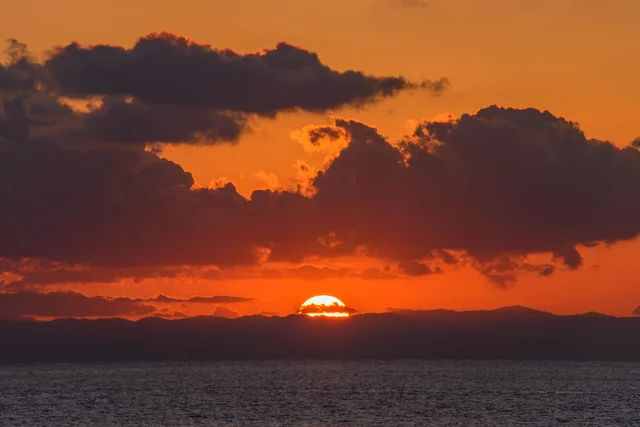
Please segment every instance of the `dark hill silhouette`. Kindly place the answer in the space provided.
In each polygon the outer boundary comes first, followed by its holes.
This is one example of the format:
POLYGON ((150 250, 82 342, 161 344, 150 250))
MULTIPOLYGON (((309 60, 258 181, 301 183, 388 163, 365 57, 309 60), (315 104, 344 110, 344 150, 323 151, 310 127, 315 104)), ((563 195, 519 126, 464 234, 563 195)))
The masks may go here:
POLYGON ((40 362, 123 361, 293 358, 334 359, 378 358, 550 359, 561 360, 626 360, 640 361, 640 318, 619 318, 591 313, 581 315, 561 316, 522 307, 506 307, 497 310, 456 312, 447 310, 412 311, 404 310, 379 314, 363 314, 344 319, 309 318, 305 316, 265 317, 260 315, 229 319, 207 316, 174 320, 168 320, 155 317, 132 321, 120 319, 61 319, 45 322, 39 322, 10 319, 0 320, 0 363, 40 362))

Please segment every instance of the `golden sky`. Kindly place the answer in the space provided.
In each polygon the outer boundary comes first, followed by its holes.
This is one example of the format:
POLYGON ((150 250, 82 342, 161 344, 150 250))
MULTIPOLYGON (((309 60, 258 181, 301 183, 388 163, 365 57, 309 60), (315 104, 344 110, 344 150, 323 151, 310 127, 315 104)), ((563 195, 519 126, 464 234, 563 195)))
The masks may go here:
MULTIPOLYGON (((416 123, 447 113, 454 115, 472 114, 489 105, 544 110, 578 123, 588 138, 610 141, 622 148, 640 135, 640 101, 638 23, 640 19, 640 2, 633 0, 436 0, 414 1, 390 0, 304 1, 282 0, 237 0, 232 2, 187 0, 181 2, 120 0, 106 2, 25 0, 4 5, 0 20, 0 37, 23 41, 33 53, 44 59, 46 50, 76 41, 83 45, 104 44, 132 47, 139 37, 158 31, 167 31, 216 48, 229 48, 241 54, 273 48, 283 41, 317 54, 323 63, 335 70, 360 70, 375 76, 403 76, 412 80, 447 78, 452 85, 439 96, 432 96, 425 91, 406 92, 362 108, 347 107, 319 113, 280 112, 275 119, 251 117, 251 131, 234 144, 166 146, 161 154, 193 174, 196 184, 207 187, 221 178, 233 182, 241 194, 248 196, 256 188, 293 188, 297 182, 297 162, 303 160, 315 168, 323 165, 327 153, 307 153, 291 133, 310 125, 331 125, 331 116, 351 118, 377 128, 390 142, 412 132, 416 123)), ((523 272, 516 283, 504 288, 491 283, 470 266, 449 269, 442 274, 390 280, 365 280, 357 278, 301 279, 228 278, 223 280, 186 280, 182 278, 151 278, 136 282, 126 277, 113 283, 63 284, 45 289, 69 289, 86 294, 145 298, 161 294, 187 298, 194 295, 237 295, 255 300, 227 306, 239 314, 269 313, 289 314, 311 295, 330 294, 363 312, 400 308, 484 309, 518 304, 559 313, 595 311, 627 316, 640 302, 640 244, 636 240, 580 249, 585 263, 577 270, 561 268, 548 277, 523 272)), ((316 259, 299 263, 338 268, 365 261, 316 259)), ((189 314, 210 314, 211 305, 170 308, 189 314)), ((369 265, 384 268, 385 261, 368 260, 369 265)))

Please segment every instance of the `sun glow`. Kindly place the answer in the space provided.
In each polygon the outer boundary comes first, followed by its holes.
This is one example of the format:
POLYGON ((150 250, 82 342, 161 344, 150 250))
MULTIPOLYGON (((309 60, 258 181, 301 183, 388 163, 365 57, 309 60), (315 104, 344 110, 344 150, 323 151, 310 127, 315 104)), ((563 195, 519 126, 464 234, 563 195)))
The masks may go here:
POLYGON ((311 297, 300 306, 299 314, 304 314, 311 317, 349 317, 349 311, 343 302, 333 296, 323 295, 311 297))

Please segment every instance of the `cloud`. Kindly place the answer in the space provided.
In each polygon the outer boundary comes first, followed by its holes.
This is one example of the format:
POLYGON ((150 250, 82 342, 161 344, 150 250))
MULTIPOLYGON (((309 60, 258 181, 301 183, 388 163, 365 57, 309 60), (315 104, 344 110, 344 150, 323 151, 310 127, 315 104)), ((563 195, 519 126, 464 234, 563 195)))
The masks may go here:
POLYGON ((161 294, 152 298, 134 298, 120 297, 116 298, 100 296, 88 296, 81 293, 70 291, 57 291, 45 293, 32 290, 19 290, 21 291, 0 293, 0 316, 9 317, 35 316, 40 317, 103 317, 126 316, 144 316, 161 313, 165 318, 168 313, 172 317, 177 317, 168 309, 158 310, 157 304, 171 304, 180 303, 184 306, 186 304, 233 304, 251 302, 255 300, 251 298, 224 295, 216 296, 195 296, 188 298, 179 298, 169 297, 161 294))
POLYGON ((220 317, 227 318, 231 319, 239 317, 238 313, 226 307, 222 306, 217 308, 212 312, 212 316, 216 317, 220 317))
POLYGON ((0 312, 2 316, 9 317, 35 316, 40 317, 101 317, 124 316, 143 316, 151 314, 156 308, 139 300, 124 298, 110 298, 99 296, 90 297, 76 292, 59 292, 41 293, 33 291, 23 291, 12 293, 0 293, 0 312))
POLYGON ((251 130, 250 123, 255 114, 273 117, 279 112, 299 109, 320 112, 345 106, 363 106, 404 91, 422 89, 437 95, 447 88, 448 80, 413 82, 401 77, 376 77, 357 71, 338 72, 323 64, 314 53, 283 43, 273 49, 244 55, 199 44, 182 37, 166 33, 159 33, 140 38, 132 49, 103 45, 83 47, 76 43, 53 50, 44 64, 36 63, 24 45, 14 40, 7 49, 9 61, 0 65, 0 99, 5 105, 0 110, 0 140, 63 139, 66 145, 74 143, 84 148, 92 144, 113 144, 125 146, 163 143, 184 144, 203 144, 236 143, 241 135, 251 130), (80 100, 90 100, 86 108, 71 108, 80 100))
POLYGON ((317 280, 330 279, 345 278, 350 274, 350 270, 346 268, 336 268, 324 266, 325 267, 319 267, 312 265, 301 265, 303 266, 287 269, 286 277, 310 280, 317 280))
POLYGON ((7 63, 0 63, 0 100, 2 100, 8 95, 12 96, 19 95, 32 91, 36 88, 38 81, 49 83, 49 82, 40 66, 33 61, 26 46, 15 39, 8 39, 7 46, 3 53, 7 58, 7 63))
MULTIPOLYGON (((300 266, 282 269, 278 269, 267 267, 260 270, 259 278, 268 279, 288 279, 319 280, 329 280, 351 278, 351 279, 374 280, 384 280, 397 279, 403 277, 419 276, 421 274, 410 274, 399 267, 395 269, 388 267, 381 269, 373 267, 362 269, 363 270, 345 267, 317 266, 309 264, 304 264, 300 266)), ((429 274, 442 272, 437 266, 433 272, 431 269, 429 274)))
POLYGON ((431 269, 426 264, 416 261, 404 261, 399 263, 398 267, 400 271, 410 276, 424 276, 433 273, 431 269))
POLYGON ((5 94, 32 90, 34 87, 34 80, 24 76, 24 73, 22 73, 17 70, 18 66, 7 66, 0 64, 0 90, 5 94))
POLYGON ((498 108, 493 106, 451 122, 425 122, 420 125, 413 136, 393 146, 373 128, 354 121, 336 119, 335 125, 349 131, 350 143, 324 171, 319 172, 314 181, 316 206, 327 215, 334 210, 342 213, 332 224, 338 240, 348 247, 366 247, 370 256, 407 261, 418 261, 436 250, 451 249, 469 254, 482 266, 506 255, 517 257, 531 253, 548 252, 569 268, 578 268, 583 261, 575 246, 635 238, 640 228, 640 152, 633 148, 618 148, 607 142, 587 139, 575 124, 536 109, 519 110, 498 108))
POLYGON ((179 298, 169 297, 161 294, 154 298, 145 299, 144 301, 163 303, 193 303, 216 304, 233 304, 238 303, 253 302, 254 298, 249 298, 243 297, 222 295, 220 296, 196 296, 188 298, 179 298))
POLYGON ((0 285, 14 289, 64 284, 107 283, 116 283, 126 280, 130 280, 136 283, 149 279, 164 279, 186 277, 196 274, 189 269, 177 267, 110 268, 92 268, 88 266, 69 266, 58 263, 48 263, 41 260, 24 260, 16 262, 4 258, 0 265, 0 285))
POLYGON ((185 106, 165 105, 147 103, 115 96, 106 97, 91 103, 84 109, 73 109, 62 99, 49 92, 35 90, 26 95, 4 101, 4 120, 0 121, 0 135, 9 140, 26 140, 30 135, 32 139, 49 140, 63 140, 67 146, 74 144, 80 148, 85 148, 98 144, 111 144, 124 147, 138 146, 143 147, 147 144, 160 143, 187 144, 217 144, 225 142, 235 143, 243 133, 249 132, 249 116, 239 113, 214 111, 185 106))
POLYGON ((218 49, 170 33, 156 33, 140 38, 131 49, 107 45, 83 46, 75 43, 56 49, 45 64, 65 94, 72 96, 105 95, 131 96, 142 102, 188 106, 207 109, 273 115, 278 112, 298 109, 319 112, 350 105, 360 106, 394 95, 401 91, 423 88, 440 93, 446 86, 446 80, 413 82, 401 77, 377 77, 351 70, 339 72, 322 63, 316 54, 285 43, 278 44, 275 48, 248 54, 239 54, 230 50, 218 49))
MULTIPOLYGON (((336 126, 317 126, 311 125, 290 133, 291 138, 301 144, 304 150, 309 154, 318 153, 324 153, 326 156, 323 162, 327 166, 348 144, 348 136, 345 130, 336 126)), ((310 190, 311 182, 317 171, 312 171, 310 167, 304 162, 298 159, 298 180, 303 188, 310 190)))
MULTIPOLYGON (((391 142, 370 125, 336 117, 330 125, 308 127, 305 131, 309 144, 339 136, 347 143, 318 171, 306 170, 307 187, 303 190, 259 190, 244 198, 230 182, 213 188, 196 188, 192 176, 179 165, 141 148, 146 138, 133 138, 131 144, 77 144, 62 122, 47 127, 48 115, 66 117, 70 110, 39 92, 26 96, 3 98, 0 134, 0 257, 15 260, 33 258, 103 270, 212 266, 211 276, 231 267, 258 266, 267 261, 305 264, 310 259, 327 259, 354 255, 365 256, 403 267, 395 271, 360 272, 360 277, 382 278, 423 273, 439 264, 469 263, 494 282, 508 286, 521 271, 549 275, 558 263, 573 270, 583 263, 579 247, 634 238, 640 230, 640 151, 631 145, 620 149, 607 142, 586 138, 577 125, 543 110, 490 107, 445 122, 437 120, 420 123, 411 137, 391 142), (550 253, 550 263, 531 265, 525 261, 528 253, 550 253)), ((70 46, 55 53, 46 65, 68 94, 134 96, 134 101, 108 99, 93 112, 118 108, 146 111, 147 105, 213 109, 219 106, 207 104, 212 89, 238 89, 237 75, 262 76, 249 82, 284 91, 268 109, 262 96, 231 97, 224 90, 214 102, 229 102, 224 111, 271 113, 290 108, 310 109, 363 102, 411 86, 402 79, 376 78, 353 72, 338 73, 321 64, 314 54, 286 45, 256 54, 239 55, 206 47, 164 35, 141 39, 133 49, 70 46), (164 88, 150 87, 184 69, 193 71, 193 77, 164 88), (225 87, 218 87, 217 72, 231 66, 238 74, 220 74, 225 87), (341 101, 331 98, 327 84, 340 86, 341 101), (353 81, 375 90, 351 92, 353 81), (157 65, 157 79, 149 78, 150 63, 157 65), (389 82, 404 82, 395 89, 388 89, 389 82)), ((27 62, 25 73, 39 79, 37 66, 27 62)), ((314 275, 319 272, 309 267, 292 273, 314 275)), ((329 269, 318 275, 339 274, 329 269)))
POLYGON ((640 315, 640 305, 637 307, 636 307, 632 313, 632 315, 640 315))
POLYGON ((317 126, 311 125, 303 128, 303 129, 291 132, 291 137, 302 145, 302 146, 307 153, 320 152, 326 152, 330 154, 336 153, 343 149, 348 144, 346 130, 333 126, 317 126))
POLYGON ((100 141, 124 144, 175 143, 189 143, 210 144, 222 141, 236 142, 242 133, 248 130, 247 116, 236 113, 223 113, 185 106, 180 106, 146 103, 134 100, 126 100, 120 97, 107 97, 100 106, 84 114, 77 114, 78 130, 70 130, 65 137, 85 141, 100 141))
POLYGON ((0 209, 0 256, 12 259, 29 258, 44 258, 72 264, 90 264, 96 267, 122 268, 167 265, 254 264, 258 258, 252 238, 243 227, 241 211, 247 202, 231 185, 214 189, 192 189, 193 178, 178 165, 149 153, 105 147, 87 150, 62 148, 54 144, 34 142, 30 144, 12 144, 0 153, 0 195, 6 202, 0 209))
MULTIPOLYGON (((89 266, 69 266, 58 263, 39 260, 30 260, 14 261, 7 259, 0 259, 0 285, 6 290, 14 291, 43 288, 57 289, 62 285, 82 285, 90 283, 114 284, 128 281, 136 284, 146 280, 198 281, 203 280, 271 279, 329 280, 349 278, 367 280, 383 280, 413 276, 399 268, 386 267, 384 271, 376 268, 360 269, 349 267, 320 266, 309 264, 304 264, 297 266, 275 268, 269 265, 249 268, 245 267, 220 269, 207 266, 200 267, 194 266, 156 266, 132 268, 97 268, 89 266)), ((186 299, 169 297, 161 295, 155 298, 146 299, 144 301, 165 303, 178 302, 188 302, 217 303, 252 302, 252 298, 229 296, 195 297, 186 299)), ((441 272, 439 267, 430 268, 430 271, 437 273, 441 272)))
POLYGON ((357 312, 357 310, 337 303, 326 305, 318 305, 312 304, 301 307, 298 314, 303 314, 326 313, 347 313, 352 314, 357 312))

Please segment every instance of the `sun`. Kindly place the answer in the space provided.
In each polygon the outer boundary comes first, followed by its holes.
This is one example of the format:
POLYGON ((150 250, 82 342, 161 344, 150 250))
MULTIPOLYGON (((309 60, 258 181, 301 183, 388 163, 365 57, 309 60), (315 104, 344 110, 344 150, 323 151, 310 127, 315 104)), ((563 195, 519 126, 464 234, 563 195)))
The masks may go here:
POLYGON ((344 303, 335 297, 326 295, 321 295, 310 298, 300 306, 299 314, 304 314, 311 317, 349 317, 349 310, 344 303))

